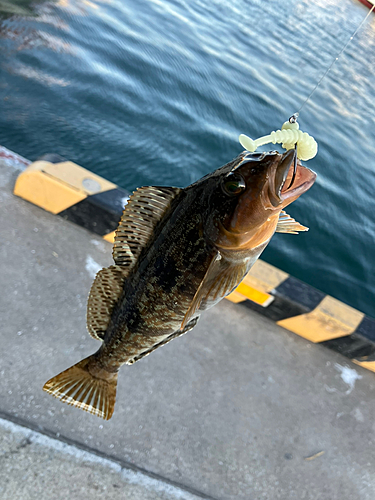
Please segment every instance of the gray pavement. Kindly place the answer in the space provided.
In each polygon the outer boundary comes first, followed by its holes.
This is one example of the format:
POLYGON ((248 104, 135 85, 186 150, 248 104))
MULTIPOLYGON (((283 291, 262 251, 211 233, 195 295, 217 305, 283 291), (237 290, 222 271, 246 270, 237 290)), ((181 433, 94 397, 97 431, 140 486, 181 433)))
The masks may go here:
MULTIPOLYGON (((95 453, 116 463, 125 471, 131 468, 153 475, 158 484, 173 484, 171 497, 156 496, 152 498, 183 498, 181 491, 205 498, 247 500, 316 500, 373 500, 375 496, 375 374, 350 364, 345 358, 320 346, 311 344, 242 306, 224 301, 203 316, 195 329, 131 367, 125 367, 120 371, 116 409, 113 418, 108 422, 63 404, 41 390, 47 379, 96 350, 98 345, 85 331, 86 298, 96 269, 111 264, 111 245, 81 228, 50 214, 11 195, 17 171, 0 164, 0 273, 1 285, 0 311, 2 347, 0 354, 0 410, 2 416, 95 453)), ((43 486, 53 499, 67 498, 66 490, 49 488, 66 457, 46 450, 39 452, 56 462, 55 474, 46 474, 43 486)), ((87 466, 83 458, 77 458, 76 464, 82 463, 85 491, 96 483, 97 465, 87 466)), ((33 454, 31 446, 23 446, 24 471, 45 459, 33 454)), ((110 489, 114 472, 108 471, 107 489, 99 498, 132 498, 124 488, 118 497, 110 489)), ((75 498, 86 498, 86 492, 76 489, 75 498)), ((148 499, 147 493, 137 492, 134 498, 148 499)), ((22 486, 21 474, 14 475, 16 481, 22 486)), ((36 495, 22 498, 42 498, 35 488, 36 495)), ((104 465, 99 474, 107 475, 104 465)))
POLYGON ((80 500, 85 497, 94 500, 110 499, 115 500, 131 499, 158 500, 200 500, 198 497, 160 480, 152 478, 140 472, 124 468, 119 464, 62 442, 8 421, 0 418, 0 440, 1 444, 0 457, 1 461, 0 474, 0 499, 5 500, 44 500, 59 499, 80 500))

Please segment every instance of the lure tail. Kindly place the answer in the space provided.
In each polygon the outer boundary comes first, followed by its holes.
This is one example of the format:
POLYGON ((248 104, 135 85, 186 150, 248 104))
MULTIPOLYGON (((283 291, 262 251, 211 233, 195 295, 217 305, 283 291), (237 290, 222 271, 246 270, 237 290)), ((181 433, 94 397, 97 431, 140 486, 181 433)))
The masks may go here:
POLYGON ((90 362, 94 361, 94 355, 92 355, 69 368, 46 382, 42 389, 50 394, 68 404, 82 409, 106 420, 110 419, 113 413, 116 399, 117 379, 118 374, 100 370, 100 378, 93 375, 89 370, 90 362))

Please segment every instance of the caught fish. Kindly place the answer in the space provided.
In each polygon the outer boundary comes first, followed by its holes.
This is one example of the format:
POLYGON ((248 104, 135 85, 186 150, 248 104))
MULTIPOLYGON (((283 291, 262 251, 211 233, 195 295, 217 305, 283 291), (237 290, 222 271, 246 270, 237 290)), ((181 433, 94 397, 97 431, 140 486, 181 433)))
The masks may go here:
POLYGON ((103 269, 96 276, 89 295, 87 310, 87 325, 90 335, 101 342, 100 348, 93 354, 46 382, 43 389, 61 400, 105 419, 110 419, 114 410, 119 367, 125 364, 131 365, 161 346, 191 330, 197 323, 201 312, 213 306, 236 288, 266 247, 275 231, 291 233, 307 230, 282 210, 311 187, 317 177, 314 172, 295 161, 295 149, 282 154, 276 152, 252 153, 245 151, 232 161, 184 189, 172 187, 141 187, 134 192, 126 206, 117 230, 113 250, 114 265, 103 269))

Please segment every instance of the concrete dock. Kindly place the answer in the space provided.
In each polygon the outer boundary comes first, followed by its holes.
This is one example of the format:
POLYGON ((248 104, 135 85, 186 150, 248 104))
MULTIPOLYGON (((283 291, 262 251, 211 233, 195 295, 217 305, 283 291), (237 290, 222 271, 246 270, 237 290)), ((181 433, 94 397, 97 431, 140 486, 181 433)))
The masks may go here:
POLYGON ((76 225, 52 215, 11 194, 19 170, 3 158, 0 162, 0 265, 1 287, 0 311, 2 343, 0 373, 0 499, 5 500, 84 498, 142 499, 291 500, 374 500, 375 494, 375 374, 351 363, 339 354, 308 342, 245 307, 224 301, 203 315, 195 329, 131 367, 124 367, 120 373, 114 417, 108 422, 61 403, 41 390, 46 380, 96 350, 99 344, 88 335, 85 324, 86 300, 94 275, 100 268, 112 264, 111 244, 76 225))

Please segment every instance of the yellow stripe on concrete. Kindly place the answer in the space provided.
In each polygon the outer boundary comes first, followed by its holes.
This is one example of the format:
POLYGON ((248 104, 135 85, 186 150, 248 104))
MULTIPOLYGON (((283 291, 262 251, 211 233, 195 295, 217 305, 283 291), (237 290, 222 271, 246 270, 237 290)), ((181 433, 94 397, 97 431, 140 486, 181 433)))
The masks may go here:
POLYGON ((356 364, 371 371, 375 372, 375 361, 369 361, 371 362, 364 361, 360 361, 353 359, 352 361, 356 364))
POLYGON ((253 267, 244 279, 243 283, 258 290, 263 292, 268 293, 279 286, 279 285, 289 277, 289 274, 284 272, 269 264, 261 260, 257 260, 253 267))
POLYGON ((226 299, 234 303, 238 303, 242 302, 246 300, 246 297, 240 293, 239 294, 236 290, 227 296, 226 295, 226 299))
POLYGON ((115 233, 115 231, 112 232, 107 234, 103 236, 103 240, 104 239, 109 242, 112 243, 114 243, 115 233))
POLYGON ((258 304, 266 307, 274 300, 273 296, 258 290, 242 282, 236 289, 235 291, 240 294, 258 304))
POLYGON ((14 190, 14 194, 25 199, 30 202, 54 214, 56 214, 85 199, 87 195, 83 192, 68 186, 53 178, 39 171, 28 172, 27 170, 18 177, 14 190))
POLYGON ((327 295, 318 306, 314 310, 309 313, 285 319, 277 322, 277 324, 315 343, 321 342, 349 335, 353 333, 364 317, 364 314, 327 295))
POLYGON ((88 195, 117 188, 115 184, 74 163, 69 161, 58 163, 52 163, 45 161, 36 161, 27 168, 28 171, 34 170, 41 171, 70 186, 83 191, 88 195))
POLYGON ((37 161, 28 166, 25 171, 20 174, 17 179, 14 190, 15 194, 48 211, 56 214, 83 200, 89 195, 117 188, 116 185, 71 162, 64 162, 55 164, 45 161, 37 161))
POLYGON ((234 292, 226 297, 229 300, 236 303, 241 302, 248 299, 266 308, 274 299, 274 297, 268 293, 278 286, 290 276, 288 274, 265 262, 258 259, 255 264, 239 286, 238 286, 234 292))

